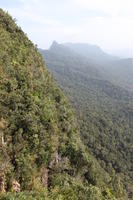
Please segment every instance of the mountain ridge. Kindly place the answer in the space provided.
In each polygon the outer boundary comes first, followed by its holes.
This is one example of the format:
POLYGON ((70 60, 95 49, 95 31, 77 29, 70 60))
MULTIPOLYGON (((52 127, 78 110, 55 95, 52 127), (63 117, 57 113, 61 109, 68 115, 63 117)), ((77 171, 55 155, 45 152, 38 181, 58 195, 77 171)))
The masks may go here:
POLYGON ((98 45, 93 45, 85 43, 64 43, 60 44, 55 41, 54 40, 50 48, 50 49, 54 46, 62 45, 69 48, 69 49, 74 50, 72 51, 80 55, 81 57, 81 55, 90 59, 93 60, 97 59, 97 62, 104 61, 104 62, 110 60, 114 60, 118 59, 117 57, 110 55, 102 50, 98 45))

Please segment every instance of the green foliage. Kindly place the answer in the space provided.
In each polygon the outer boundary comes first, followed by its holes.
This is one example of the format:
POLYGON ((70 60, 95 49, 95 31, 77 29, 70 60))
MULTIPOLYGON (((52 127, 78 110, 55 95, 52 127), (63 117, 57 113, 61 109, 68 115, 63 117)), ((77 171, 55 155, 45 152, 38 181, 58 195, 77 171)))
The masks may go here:
MULTIPOLYGON (((90 186, 85 175, 88 171, 91 162, 89 158, 90 156, 80 139, 77 123, 66 98, 56 84, 52 76, 48 71, 43 60, 35 47, 28 39, 21 29, 17 26, 9 15, 0 10, 0 177, 7 193, 5 194, 0 193, 0 199, 5 200, 16 200, 33 199, 40 200, 44 199, 48 200, 63 199, 69 199, 73 200, 80 199, 94 199, 89 191, 90 186), (20 185, 21 193, 13 193, 13 186, 12 184, 15 179, 20 185)), ((102 196, 102 188, 97 188, 102 196)), ((97 199, 103 197, 96 193, 97 199)), ((105 185, 103 179, 102 181, 103 185, 105 185)))
POLYGON ((47 190, 43 190, 36 192, 23 192, 16 194, 11 193, 3 194, 0 195, 0 200, 39 200, 116 200, 116 198, 112 195, 108 189, 104 192, 104 196, 99 189, 99 188, 92 186, 93 185, 86 186, 75 184, 76 185, 71 185, 71 187, 66 186, 60 187, 57 186, 55 187, 49 192, 47 190))
POLYGON ((18 194, 9 193, 1 195, 0 196, 0 200, 28 200, 26 199, 31 200, 45 200, 43 199, 48 200, 48 199, 45 195, 44 196, 45 192, 41 194, 42 193, 29 192, 31 193, 22 192, 18 194))
MULTIPOLYGON (((67 101, 63 94, 57 86, 51 75, 47 70, 43 61, 37 50, 24 34, 21 29, 17 27, 9 15, 0 10, 0 120, 5 120, 8 124, 6 128, 2 128, 1 132, 4 136, 5 146, 1 142, 0 148, 2 153, 1 156, 1 163, 5 162, 3 154, 6 154, 9 164, 14 169, 12 175, 16 179, 21 183, 21 188, 24 189, 31 187, 32 188, 33 177, 39 176, 38 173, 41 169, 42 166, 47 168, 53 158, 54 151, 58 151, 60 144, 60 138, 62 138, 62 133, 68 140, 68 134, 76 131, 75 120, 74 120, 67 101), (65 127, 69 125, 69 130, 65 127)), ((3 169, 3 173, 6 173, 6 169, 3 169)))

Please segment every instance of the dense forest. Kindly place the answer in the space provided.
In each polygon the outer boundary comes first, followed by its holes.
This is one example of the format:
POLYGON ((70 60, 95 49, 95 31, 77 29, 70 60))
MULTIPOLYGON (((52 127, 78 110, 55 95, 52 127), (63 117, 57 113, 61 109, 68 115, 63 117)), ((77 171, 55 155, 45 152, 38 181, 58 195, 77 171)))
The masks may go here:
MULTIPOLYGON (((78 120, 81 122, 79 126, 67 98, 56 83, 52 75, 48 70, 40 54, 37 49, 9 15, 0 8, 0 200, 23 200, 25 199, 32 200, 110 200, 123 199, 127 200, 127 193, 125 189, 127 185, 123 186, 115 168, 117 159, 112 150, 115 166, 112 165, 112 159, 106 159, 105 154, 108 158, 109 153, 103 143, 111 147, 109 139, 105 133, 108 129, 108 133, 114 130, 110 116, 112 116, 112 111, 108 117, 110 121, 110 126, 107 122, 106 116, 103 112, 103 118, 99 118, 99 110, 94 112, 91 102, 94 102, 94 106, 98 108, 95 103, 94 99, 89 102, 86 98, 88 107, 84 107, 84 118, 82 117, 84 104, 80 104, 86 99, 82 95, 81 91, 86 92, 83 85, 77 88, 77 84, 74 73, 69 73, 68 79, 73 80, 75 85, 74 89, 70 86, 70 92, 74 93, 73 99, 80 113, 78 120), (87 134, 91 132, 93 128, 95 134, 87 134), (95 144, 89 141, 95 139, 95 144), (91 120, 98 124, 91 123, 91 120), (78 98, 76 94, 81 94, 78 98), (90 121, 87 123, 86 118, 90 121), (109 164, 105 163, 109 160, 109 164), (107 165, 108 169, 104 166, 107 165)), ((124 118, 121 127, 114 125, 117 136, 121 129, 121 136, 119 141, 114 139, 114 146, 118 143, 121 148, 119 151, 121 156, 121 151, 128 142, 130 146, 130 131, 122 144, 123 136, 124 118)), ((127 175, 123 173, 123 166, 118 168, 123 177, 129 179, 129 185, 132 180, 132 176, 126 171, 127 175)), ((125 152, 127 158, 131 156, 132 150, 125 152)), ((131 167, 132 162, 127 162, 126 167, 131 167)), ((54 62, 60 67, 61 62, 54 62)), ((129 115, 123 110, 124 116, 129 115)), ((129 104, 127 109, 131 112, 129 104)), ((105 104, 109 101, 107 97, 105 104)), ((124 164, 122 159, 120 165, 124 164)), ((72 81, 67 82, 73 85, 72 81)), ((127 131, 130 125, 127 124, 127 131)), ((125 97, 123 101, 128 100, 125 97)), ((50 57, 55 60, 54 56, 50 57)), ((62 55, 58 56, 62 59, 62 55)), ((66 66, 64 61, 63 65, 66 66)), ((132 96, 128 99, 132 99, 132 96)))
POLYGON ((129 198, 132 198, 133 194, 133 140, 133 91, 132 83, 133 67, 133 59, 122 59, 106 54, 99 47, 85 44, 73 44, 69 43, 65 44, 59 44, 54 41, 49 50, 40 50, 49 68, 54 75, 58 83, 71 100, 72 105, 75 109, 75 114, 77 115, 80 128, 80 132, 82 140, 90 153, 97 161, 100 167, 104 169, 108 173, 110 177, 117 177, 114 183, 119 182, 120 188, 116 190, 121 194, 122 188, 127 193, 129 198))

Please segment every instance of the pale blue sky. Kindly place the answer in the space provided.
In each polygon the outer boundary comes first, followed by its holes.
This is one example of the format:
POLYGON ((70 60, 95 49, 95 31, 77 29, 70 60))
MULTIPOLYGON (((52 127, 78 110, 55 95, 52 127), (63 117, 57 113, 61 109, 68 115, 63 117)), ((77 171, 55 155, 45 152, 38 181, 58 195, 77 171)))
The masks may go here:
POLYGON ((133 49, 133 0, 0 0, 0 7, 9 12, 13 17, 17 19, 17 22, 27 34, 31 40, 41 48, 48 48, 54 39, 60 43, 65 42, 85 42, 93 44, 97 44, 106 49, 112 49, 129 48, 133 49))

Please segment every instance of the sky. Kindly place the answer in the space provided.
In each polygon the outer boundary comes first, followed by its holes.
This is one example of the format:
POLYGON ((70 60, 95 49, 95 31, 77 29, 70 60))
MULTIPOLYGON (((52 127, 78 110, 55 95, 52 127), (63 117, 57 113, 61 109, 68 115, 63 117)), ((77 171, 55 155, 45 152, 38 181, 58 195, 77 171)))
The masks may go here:
POLYGON ((104 49, 113 50, 122 49, 129 50, 133 49, 133 0, 0 0, 0 7, 7 11, 17 20, 17 24, 22 27, 24 31, 35 44, 44 49, 49 48, 53 40, 55 40, 60 43, 69 42, 81 42, 85 43, 96 44, 100 46, 104 49))

